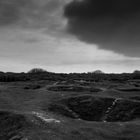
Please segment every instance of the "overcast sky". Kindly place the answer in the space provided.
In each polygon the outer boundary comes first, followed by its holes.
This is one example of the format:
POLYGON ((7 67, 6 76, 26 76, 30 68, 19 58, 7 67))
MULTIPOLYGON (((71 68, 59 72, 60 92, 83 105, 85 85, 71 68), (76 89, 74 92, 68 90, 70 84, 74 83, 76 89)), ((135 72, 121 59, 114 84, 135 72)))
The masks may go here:
POLYGON ((52 72, 85 72, 92 71, 99 69, 105 72, 131 72, 136 69, 140 69, 140 5, 138 0, 74 0, 76 1, 70 0, 0 0, 0 71, 12 71, 16 72, 27 71, 32 68, 36 67, 40 67, 52 72))

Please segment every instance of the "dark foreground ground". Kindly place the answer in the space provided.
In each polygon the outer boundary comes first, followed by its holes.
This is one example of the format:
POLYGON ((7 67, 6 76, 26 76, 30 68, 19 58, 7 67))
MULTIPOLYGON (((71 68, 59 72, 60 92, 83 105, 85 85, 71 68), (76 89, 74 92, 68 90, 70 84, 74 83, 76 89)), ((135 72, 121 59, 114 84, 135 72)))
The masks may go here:
POLYGON ((124 82, 112 81, 103 81, 93 82, 95 81, 73 80, 69 81, 67 80, 51 81, 47 80, 37 80, 39 81, 5 82, 1 82, 0 85, 0 140, 140 140, 140 80, 129 80, 124 82))

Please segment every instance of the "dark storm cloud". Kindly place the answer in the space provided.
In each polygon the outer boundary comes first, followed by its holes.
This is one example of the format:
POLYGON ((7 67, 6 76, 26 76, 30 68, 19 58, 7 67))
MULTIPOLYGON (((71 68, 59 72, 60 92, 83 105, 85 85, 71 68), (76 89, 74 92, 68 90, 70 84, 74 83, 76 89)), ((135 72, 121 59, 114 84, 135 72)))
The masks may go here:
MULTIPOLYGON (((20 25, 24 27, 37 28, 44 27, 45 25, 47 26, 51 22, 52 26, 54 25, 54 26, 56 25, 57 21, 53 22, 52 21, 52 18, 57 18, 55 15, 56 10, 60 10, 58 9, 62 4, 62 0, 0 0, 0 26, 15 25, 20 25), (55 25, 54 24, 55 23, 55 25)), ((56 12, 59 13, 59 12, 60 11, 56 12)))
POLYGON ((31 2, 30 0, 26 1, 28 0, 0 0, 0 25, 6 25, 11 24, 17 22, 17 21, 20 17, 21 12, 21 8, 22 8, 28 5, 29 3, 29 6, 31 2))
POLYGON ((101 49, 105 49, 110 50, 130 56, 135 56, 140 57, 140 5, 140 1, 138 0, 74 0, 65 6, 64 13, 65 16, 68 20, 68 32, 69 32, 77 36, 80 40, 85 41, 89 43, 94 43, 98 45, 101 49))

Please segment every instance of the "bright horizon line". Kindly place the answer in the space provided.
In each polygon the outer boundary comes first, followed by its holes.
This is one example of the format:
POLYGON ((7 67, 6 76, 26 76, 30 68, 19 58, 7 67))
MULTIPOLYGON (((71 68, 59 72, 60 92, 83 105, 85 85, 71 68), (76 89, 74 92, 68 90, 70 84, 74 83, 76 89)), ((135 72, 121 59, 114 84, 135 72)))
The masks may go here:
POLYGON ((1 71, 0 69, 0 72, 9 73, 7 72, 11 73, 9 72, 14 73, 27 73, 31 70, 34 69, 38 68, 36 69, 42 69, 48 72, 57 73, 57 74, 61 73, 64 74, 77 73, 77 74, 82 73, 91 73, 99 70, 103 72, 105 74, 119 74, 128 73, 132 73, 137 70, 139 71, 139 69, 134 69, 133 71, 125 72, 126 71, 122 72, 106 72, 99 69, 98 69, 91 71, 75 72, 77 71, 69 72, 57 72, 45 69, 46 68, 37 67, 35 67, 28 70, 22 71, 1 71))

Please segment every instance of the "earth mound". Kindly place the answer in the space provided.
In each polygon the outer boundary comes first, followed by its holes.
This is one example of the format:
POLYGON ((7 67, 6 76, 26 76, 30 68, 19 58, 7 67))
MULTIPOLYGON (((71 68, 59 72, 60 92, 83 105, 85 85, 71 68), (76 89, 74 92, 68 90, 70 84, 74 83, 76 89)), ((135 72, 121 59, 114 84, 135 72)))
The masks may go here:
POLYGON ((80 96, 67 98, 57 101, 54 103, 50 104, 48 108, 50 112, 51 111, 71 118, 78 119, 76 118, 88 121, 109 122, 123 122, 135 120, 140 118, 140 103, 139 101, 120 99, 122 98, 106 98, 96 97, 88 95, 89 96, 80 96))

